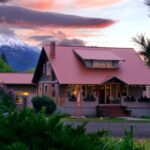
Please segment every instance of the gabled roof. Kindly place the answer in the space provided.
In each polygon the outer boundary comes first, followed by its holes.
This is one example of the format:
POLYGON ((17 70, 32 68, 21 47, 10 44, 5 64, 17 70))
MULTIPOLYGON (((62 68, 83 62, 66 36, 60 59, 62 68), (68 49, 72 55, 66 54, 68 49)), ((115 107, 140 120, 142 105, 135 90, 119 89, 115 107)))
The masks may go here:
POLYGON ((80 57, 85 60, 122 60, 122 59, 112 52, 103 50, 95 49, 97 50, 88 50, 87 52, 87 50, 83 48, 82 50, 80 49, 75 49, 74 52, 80 57))
POLYGON ((0 73, 0 83, 6 84, 10 84, 13 85, 11 84, 18 85, 18 84, 21 85, 25 85, 34 84, 32 82, 33 74, 31 73, 0 73))
POLYGON ((150 85, 150 68, 147 67, 133 48, 119 48, 97 47, 78 47, 56 46, 55 58, 50 59, 49 54, 50 50, 50 46, 44 46, 43 51, 45 51, 55 73, 60 84, 101 84, 106 80, 107 76, 108 78, 115 77, 119 79, 125 83, 135 85, 150 85), (107 53, 112 54, 112 53, 120 58, 125 61, 120 61, 119 65, 119 69, 96 69, 86 68, 75 54, 73 50, 78 51, 83 50, 89 54, 90 53, 94 52, 103 53, 105 50, 105 54, 107 53))

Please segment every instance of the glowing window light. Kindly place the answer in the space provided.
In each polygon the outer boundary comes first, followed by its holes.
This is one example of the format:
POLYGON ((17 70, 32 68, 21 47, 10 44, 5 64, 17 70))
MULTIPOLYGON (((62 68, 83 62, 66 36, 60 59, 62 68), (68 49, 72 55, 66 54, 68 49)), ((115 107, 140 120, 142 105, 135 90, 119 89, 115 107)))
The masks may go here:
POLYGON ((30 94, 28 92, 24 92, 23 95, 24 96, 28 96, 30 94))

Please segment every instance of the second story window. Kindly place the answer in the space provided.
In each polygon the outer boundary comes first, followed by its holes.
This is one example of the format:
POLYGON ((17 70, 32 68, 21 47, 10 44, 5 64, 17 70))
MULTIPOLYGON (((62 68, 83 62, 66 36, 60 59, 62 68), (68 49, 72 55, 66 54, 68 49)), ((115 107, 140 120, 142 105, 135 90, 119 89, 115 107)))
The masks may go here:
POLYGON ((50 75, 51 68, 50 67, 50 62, 47 62, 46 65, 46 75, 50 75))
POLYGON ((44 86, 44 95, 47 96, 48 96, 48 85, 46 83, 44 86))
POLYGON ((47 73, 46 72, 46 64, 44 62, 43 67, 43 74, 47 73))

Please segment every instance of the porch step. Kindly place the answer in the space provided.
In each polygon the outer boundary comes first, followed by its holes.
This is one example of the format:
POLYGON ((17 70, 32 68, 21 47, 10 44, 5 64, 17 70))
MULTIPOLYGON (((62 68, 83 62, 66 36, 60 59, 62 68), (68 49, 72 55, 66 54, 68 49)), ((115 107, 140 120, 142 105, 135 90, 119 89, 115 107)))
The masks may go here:
POLYGON ((126 117, 130 116, 130 113, 127 111, 127 107, 125 106, 97 106, 97 114, 98 116, 107 117, 126 117))

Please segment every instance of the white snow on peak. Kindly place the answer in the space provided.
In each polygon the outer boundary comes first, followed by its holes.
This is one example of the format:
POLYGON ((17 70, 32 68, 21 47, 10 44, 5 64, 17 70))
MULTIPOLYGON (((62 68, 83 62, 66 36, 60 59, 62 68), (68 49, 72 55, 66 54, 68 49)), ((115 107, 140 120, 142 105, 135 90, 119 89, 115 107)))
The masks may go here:
POLYGON ((36 47, 30 46, 26 44, 17 38, 15 37, 10 37, 6 35, 0 35, 0 47, 4 46, 8 46, 12 48, 19 47, 25 47, 29 49, 32 49, 34 51, 40 52, 39 51, 36 47))
POLYGON ((0 46, 8 46, 12 47, 19 46, 28 46, 26 44, 22 42, 18 39, 15 37, 11 37, 4 35, 0 35, 0 46))

